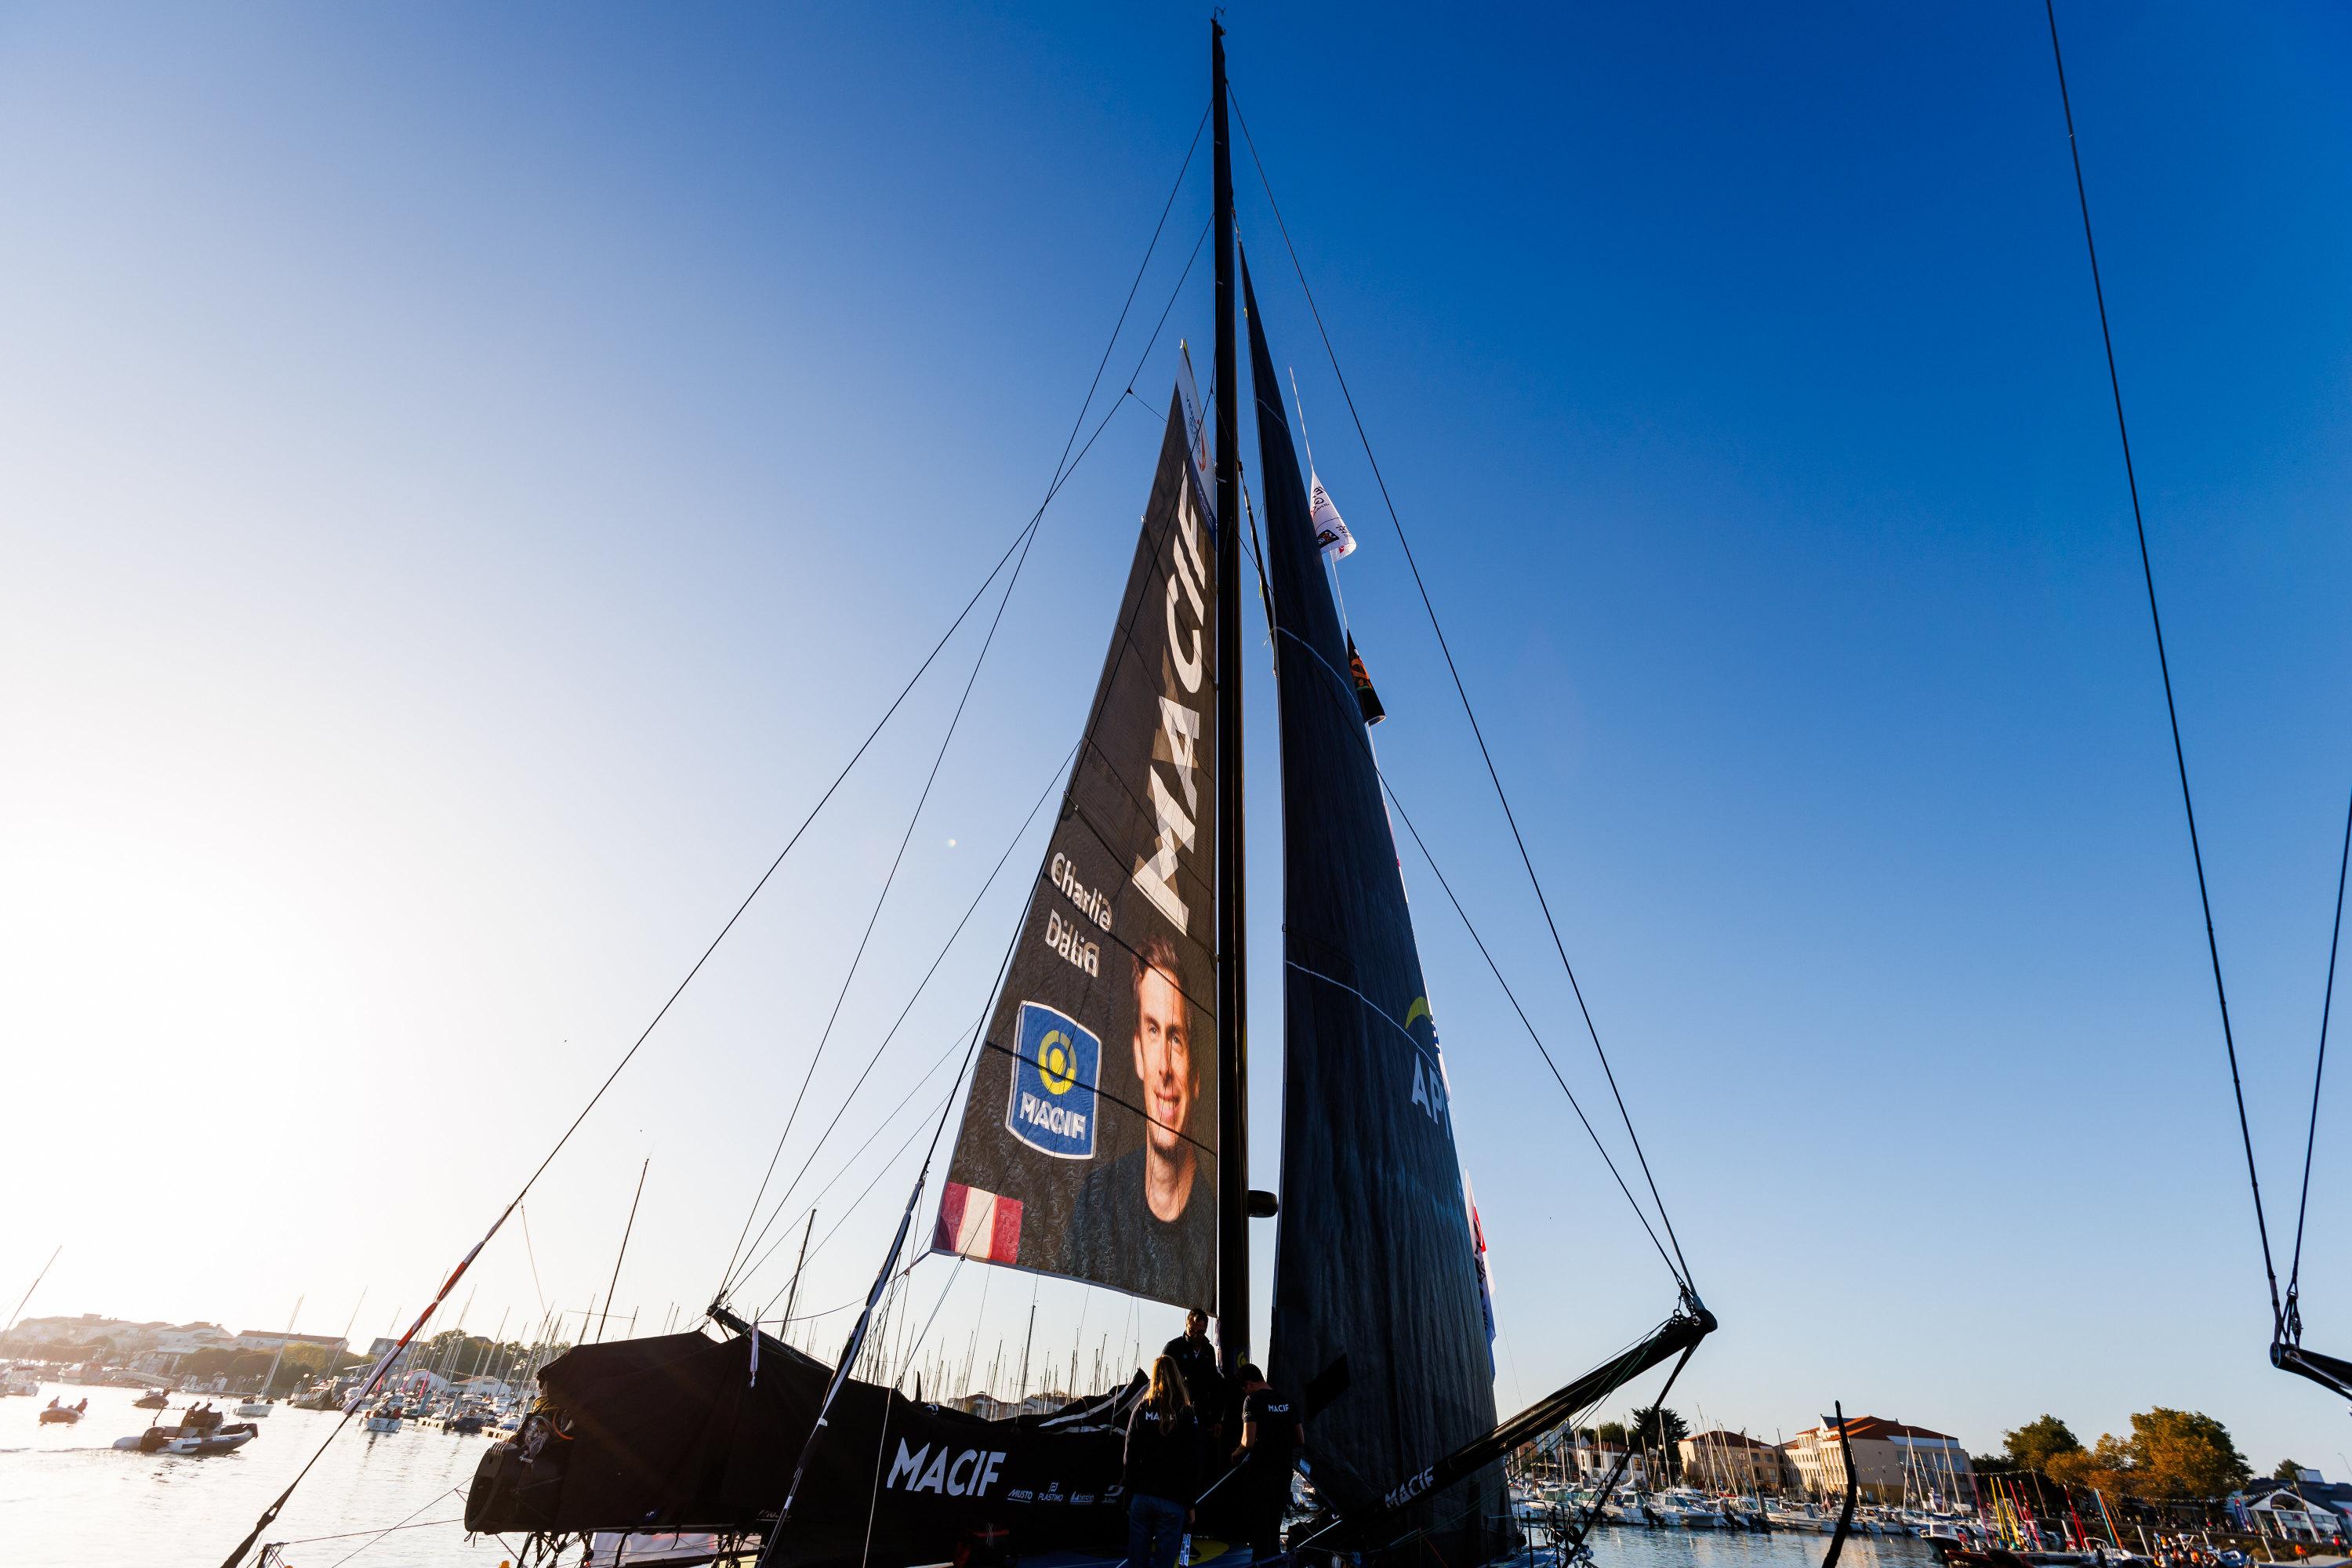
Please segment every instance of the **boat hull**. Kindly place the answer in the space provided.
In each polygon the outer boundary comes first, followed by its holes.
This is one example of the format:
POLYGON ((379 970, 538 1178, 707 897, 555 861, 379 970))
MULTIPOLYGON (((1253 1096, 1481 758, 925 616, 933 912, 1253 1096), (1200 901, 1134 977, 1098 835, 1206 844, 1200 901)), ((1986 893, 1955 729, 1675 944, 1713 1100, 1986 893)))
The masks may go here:
MULTIPOLYGON (((551 1363, 540 1374, 545 1403, 516 1436, 484 1453, 467 1498, 466 1522, 470 1531, 757 1530, 777 1506, 780 1479, 793 1476, 831 1377, 831 1368, 762 1335, 754 1377, 749 1340, 717 1342, 689 1333, 581 1348, 551 1363)), ((1116 1562, 1127 1528, 1121 1480, 1125 1420, 1140 1384, 1048 1414, 992 1420, 852 1380, 844 1385, 814 1452, 773 1568, 809 1568, 866 1560, 877 1565, 943 1563, 982 1525, 1005 1530, 1024 1561, 1055 1550, 1098 1551, 1116 1562)))

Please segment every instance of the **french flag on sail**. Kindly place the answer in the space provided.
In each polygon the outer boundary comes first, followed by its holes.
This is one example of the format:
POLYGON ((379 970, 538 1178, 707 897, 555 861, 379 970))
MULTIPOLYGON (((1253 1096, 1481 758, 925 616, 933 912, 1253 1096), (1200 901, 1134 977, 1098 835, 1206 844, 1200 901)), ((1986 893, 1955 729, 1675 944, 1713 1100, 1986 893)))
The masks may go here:
POLYGON ((958 1254, 985 1261, 1009 1265, 1017 1264, 1023 1204, 1018 1200, 950 1181, 945 1184, 932 1245, 934 1251, 958 1254))

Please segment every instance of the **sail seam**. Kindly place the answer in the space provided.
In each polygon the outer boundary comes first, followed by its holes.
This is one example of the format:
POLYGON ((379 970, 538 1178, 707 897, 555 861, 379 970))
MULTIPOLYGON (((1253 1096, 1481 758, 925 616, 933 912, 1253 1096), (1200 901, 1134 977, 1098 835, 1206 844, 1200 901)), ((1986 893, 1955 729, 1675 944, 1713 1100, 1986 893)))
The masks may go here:
POLYGON ((1422 1045, 1405 1026, 1354 985, 1301 963, 1286 956, 1284 962, 1286 967, 1348 992, 1406 1038, 1415 1050, 1429 1058, 1433 1064, 1442 1062, 1442 1054, 1422 1045))

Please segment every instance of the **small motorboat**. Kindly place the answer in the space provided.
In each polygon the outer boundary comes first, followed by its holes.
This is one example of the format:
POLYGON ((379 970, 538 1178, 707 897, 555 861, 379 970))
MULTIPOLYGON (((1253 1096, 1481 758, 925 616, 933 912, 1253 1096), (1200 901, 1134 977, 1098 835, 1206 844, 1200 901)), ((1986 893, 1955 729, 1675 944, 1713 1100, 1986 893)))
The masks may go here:
POLYGON ((76 1405, 64 1405, 54 1396, 51 1403, 39 1413, 38 1421, 43 1424, 67 1424, 79 1423, 87 1412, 88 1401, 86 1397, 76 1405))
POLYGON ((273 1402, 266 1398, 244 1400, 235 1407, 235 1414, 241 1418, 251 1418, 267 1417, 272 1414, 275 1407, 273 1402))
POLYGON ((8 1368, 5 1373, 0 1373, 0 1396, 15 1395, 37 1398, 41 1385, 36 1373, 30 1369, 19 1366, 8 1368))
POLYGON ((177 1456, 203 1457, 232 1452, 257 1437, 259 1429, 251 1423, 224 1424, 216 1416, 210 1425, 165 1426, 152 1426, 141 1434, 118 1439, 111 1445, 117 1450, 170 1454, 177 1456))
POLYGON ((366 1416, 364 1423, 365 1430, 371 1433, 392 1434, 401 1430, 402 1417, 397 1410, 373 1413, 366 1416))
POLYGON ((169 1392, 165 1390, 152 1390, 133 1402, 133 1408, 159 1410, 168 1406, 169 1392))

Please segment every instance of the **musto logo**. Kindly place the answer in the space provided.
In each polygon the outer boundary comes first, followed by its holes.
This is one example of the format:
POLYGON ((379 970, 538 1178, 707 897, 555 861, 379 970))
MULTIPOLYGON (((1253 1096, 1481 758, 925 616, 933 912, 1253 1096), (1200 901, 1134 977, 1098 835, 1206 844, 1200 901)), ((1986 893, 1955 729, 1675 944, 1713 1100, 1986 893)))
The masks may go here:
POLYGON ((902 1438, 886 1476, 885 1488, 912 1493, 928 1492, 957 1497, 985 1497, 1007 1456, 1005 1452, 976 1449, 958 1450, 943 1443, 935 1451, 928 1444, 911 1450, 902 1438))
POLYGON ((1061 1012, 1034 1002, 1024 1002, 1019 1012, 1014 1068, 1006 1113, 1006 1129, 1030 1147, 1059 1159, 1091 1159, 1096 1148, 1096 1100, 1101 1046, 1097 1037, 1061 1012))

